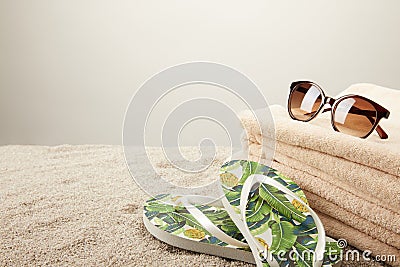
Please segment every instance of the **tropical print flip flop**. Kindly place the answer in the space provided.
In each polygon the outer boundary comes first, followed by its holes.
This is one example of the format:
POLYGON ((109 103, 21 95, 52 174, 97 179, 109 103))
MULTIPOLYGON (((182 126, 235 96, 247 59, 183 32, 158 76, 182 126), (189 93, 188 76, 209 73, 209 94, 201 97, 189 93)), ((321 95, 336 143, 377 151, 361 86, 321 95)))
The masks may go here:
POLYGON ((175 196, 168 194, 163 194, 147 200, 144 206, 143 217, 146 228, 152 235, 164 242, 174 246, 193 251, 234 259, 251 263, 255 263, 253 255, 243 236, 224 208, 221 201, 216 201, 212 198, 203 196, 175 196))
POLYGON ((323 225, 315 213, 308 205, 307 199, 304 193, 296 183, 269 167, 256 162, 241 160, 235 160, 226 163, 221 167, 220 178, 221 187, 225 197, 222 201, 231 218, 244 236, 252 251, 258 266, 337 266, 341 259, 341 251, 335 240, 325 236, 323 225))

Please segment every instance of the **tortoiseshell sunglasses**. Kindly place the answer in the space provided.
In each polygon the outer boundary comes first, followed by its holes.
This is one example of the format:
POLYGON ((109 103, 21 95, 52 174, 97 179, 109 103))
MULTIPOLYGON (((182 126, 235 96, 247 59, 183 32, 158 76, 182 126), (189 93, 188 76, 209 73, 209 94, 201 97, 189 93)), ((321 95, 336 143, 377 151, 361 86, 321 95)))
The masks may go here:
POLYGON ((315 118, 321 112, 331 111, 331 123, 334 130, 358 137, 363 138, 367 138, 375 129, 382 139, 388 139, 388 134, 378 124, 382 118, 388 118, 390 114, 388 110, 371 100, 362 96, 352 94, 343 96, 337 99, 327 97, 319 85, 313 82, 307 81, 296 81, 291 84, 288 102, 288 112, 292 119, 307 122, 315 118), (331 106, 322 110, 327 103, 331 106))

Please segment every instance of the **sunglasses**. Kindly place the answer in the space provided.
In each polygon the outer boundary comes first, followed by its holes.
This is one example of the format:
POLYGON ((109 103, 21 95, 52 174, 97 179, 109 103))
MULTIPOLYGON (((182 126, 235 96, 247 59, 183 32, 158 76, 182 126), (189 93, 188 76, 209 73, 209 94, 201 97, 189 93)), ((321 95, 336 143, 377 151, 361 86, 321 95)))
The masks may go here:
POLYGON ((288 102, 288 110, 289 114, 292 119, 307 122, 312 120, 321 112, 331 111, 331 123, 334 130, 354 136, 362 138, 367 138, 375 129, 381 139, 388 139, 388 134, 378 124, 382 118, 388 118, 390 114, 388 110, 371 100, 362 96, 356 95, 346 95, 336 99, 326 96, 320 86, 313 82, 307 81, 296 81, 291 84, 288 102), (331 107, 323 109, 327 103, 331 107))

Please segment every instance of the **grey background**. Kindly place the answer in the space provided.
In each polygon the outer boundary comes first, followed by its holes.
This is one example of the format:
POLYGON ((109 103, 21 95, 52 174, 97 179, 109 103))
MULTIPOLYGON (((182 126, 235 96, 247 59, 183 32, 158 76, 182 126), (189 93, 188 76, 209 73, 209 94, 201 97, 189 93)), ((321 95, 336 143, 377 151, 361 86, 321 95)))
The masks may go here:
MULTIPOLYGON (((225 0, 183 1, 137 1, 71 0, 67 1, 45 0, 0 0, 0 144, 81 144, 88 143, 121 144, 123 115, 132 95, 147 78, 167 67, 184 62, 200 60, 217 62, 231 66, 248 75, 261 89, 270 103, 285 104, 289 83, 293 80, 305 78, 314 80, 321 84, 330 95, 334 95, 353 83, 370 82, 393 88, 400 88, 400 50, 399 17, 400 4, 399 0, 374 1, 370 0, 254 1, 249 2, 225 0)), ((207 92, 216 98, 231 99, 214 88, 199 88, 193 87, 170 96, 170 101, 158 108, 161 115, 171 111, 169 104, 181 102, 183 97, 194 97, 201 92, 207 92)), ((188 130, 187 144, 195 140, 189 137, 200 130, 211 130, 212 126, 188 130)), ((148 133, 150 139, 158 137, 161 131, 156 128, 148 133)))

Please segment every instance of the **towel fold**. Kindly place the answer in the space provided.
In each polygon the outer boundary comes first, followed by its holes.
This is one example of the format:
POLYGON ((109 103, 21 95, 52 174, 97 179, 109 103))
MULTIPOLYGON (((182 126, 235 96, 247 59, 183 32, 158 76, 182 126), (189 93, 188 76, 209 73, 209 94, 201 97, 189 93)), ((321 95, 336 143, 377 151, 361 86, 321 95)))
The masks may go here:
POLYGON ((297 170, 291 167, 278 162, 273 162, 272 166, 295 181, 301 188, 309 192, 311 192, 344 209, 354 214, 386 229, 389 231, 400 234, 400 215, 384 208, 376 205, 366 200, 356 196, 345 190, 321 179, 319 177, 313 176, 301 170, 297 170))
POLYGON ((387 261, 386 263, 392 266, 400 267, 400 252, 398 249, 388 245, 370 236, 342 223, 339 221, 331 217, 320 212, 317 213, 323 224, 326 230, 327 235, 331 236, 334 238, 339 239, 345 237, 346 241, 350 244, 362 250, 367 250, 371 251, 373 256, 394 256, 396 261, 387 261))
POLYGON ((381 202, 383 202, 398 212, 400 212, 400 177, 395 176, 367 166, 337 157, 332 156, 318 151, 293 146, 279 141, 277 150, 281 154, 286 155, 290 155, 291 159, 295 159, 310 166, 310 169, 316 169, 320 172, 324 172, 330 176, 335 177, 334 181, 340 180, 347 183, 352 187, 355 188, 362 193, 372 195, 381 202))
POLYGON ((400 235, 393 232, 389 231, 382 227, 378 225, 374 224, 369 221, 346 210, 339 206, 334 204, 315 194, 304 190, 311 207, 315 210, 319 212, 329 216, 332 218, 341 218, 336 220, 347 225, 380 241, 396 248, 400 250, 400 235))
MULTIPOLYGON (((343 185, 350 191, 356 194, 363 195, 372 195, 376 204, 384 206, 396 212, 400 212, 400 177, 395 176, 370 167, 365 166, 342 158, 336 157, 317 151, 288 144, 283 142, 277 141, 276 146, 275 158, 279 161, 293 164, 297 166, 304 165, 304 169, 308 172, 316 176, 330 180, 343 185)), ((257 140, 245 140, 253 150, 257 149, 260 144, 257 140)))
MULTIPOLYGON (((360 186, 343 180, 339 178, 339 175, 330 175, 326 172, 313 167, 304 162, 298 160, 286 154, 276 153, 275 156, 275 160, 281 163, 291 167, 297 170, 301 170, 306 173, 314 177, 317 177, 327 182, 335 187, 341 188, 344 192, 348 192, 354 195, 360 199, 362 199, 372 203, 375 205, 391 211, 399 215, 400 215, 399 204, 396 202, 391 202, 387 200, 382 200, 377 197, 380 191, 391 191, 385 188, 385 184, 377 183, 376 187, 382 187, 375 193, 369 193, 362 190, 360 186)), ((365 179, 367 184, 368 179, 365 179)))
MULTIPOLYGON (((302 170, 308 173, 318 177, 326 181, 334 184, 360 197, 368 200, 373 203, 400 214, 400 178, 353 162, 312 150, 294 146, 278 141, 276 144, 276 151, 273 157, 278 161, 302 170)), ((248 145, 246 150, 250 150, 252 155, 259 155, 259 151, 262 146, 256 141, 245 140, 248 145)))

